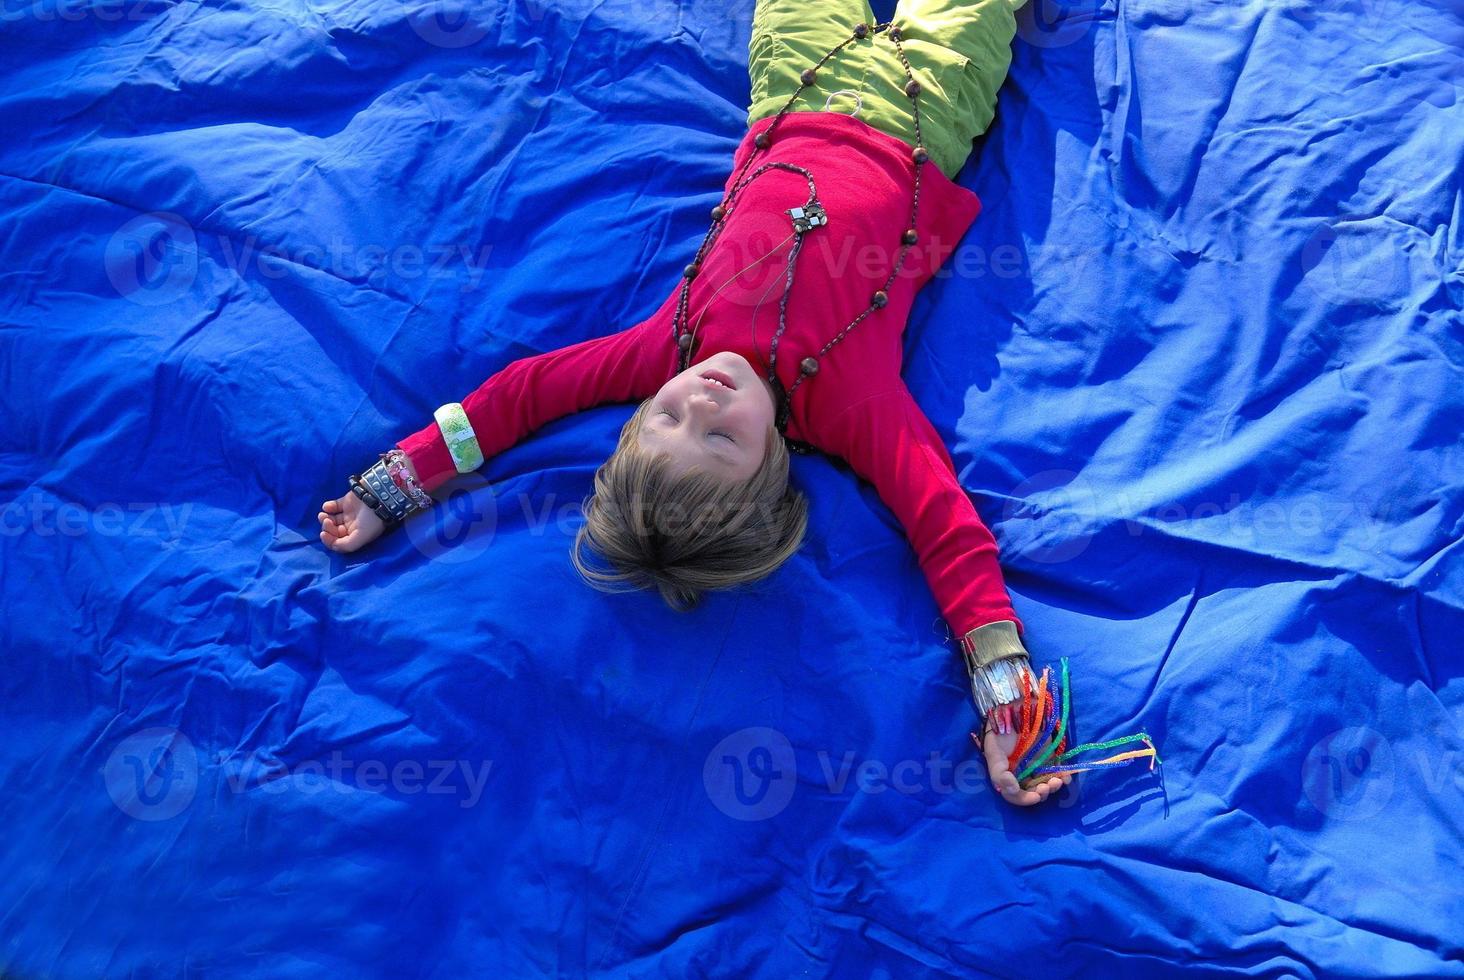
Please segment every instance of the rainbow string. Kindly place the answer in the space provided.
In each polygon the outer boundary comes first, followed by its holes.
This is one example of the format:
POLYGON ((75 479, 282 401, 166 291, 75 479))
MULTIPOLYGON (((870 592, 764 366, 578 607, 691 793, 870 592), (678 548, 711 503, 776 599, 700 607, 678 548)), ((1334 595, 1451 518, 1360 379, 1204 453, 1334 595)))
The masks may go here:
POLYGON ((1033 775, 1063 775, 1125 765, 1139 758, 1150 757, 1150 771, 1163 762, 1146 731, 1105 741, 1085 743, 1065 750, 1071 699, 1068 659, 1060 659, 1059 681, 1054 690, 1050 683, 1051 667, 1045 667, 1035 690, 1024 675, 1019 714, 1019 739, 1009 758, 1009 768, 1016 773, 1019 782, 1033 775), (1111 748, 1134 742, 1143 742, 1148 748, 1124 751, 1096 761, 1069 762, 1082 753, 1111 748), (1051 756, 1052 764, 1042 765, 1051 756))

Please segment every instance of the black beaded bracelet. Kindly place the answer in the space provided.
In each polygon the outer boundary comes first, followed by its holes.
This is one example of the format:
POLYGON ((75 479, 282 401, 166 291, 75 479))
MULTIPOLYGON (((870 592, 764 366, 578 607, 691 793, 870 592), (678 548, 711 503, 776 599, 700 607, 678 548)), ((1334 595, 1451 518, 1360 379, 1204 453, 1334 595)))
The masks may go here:
POLYGON ((385 508, 380 500, 358 474, 350 474, 349 481, 352 492, 360 499, 388 526, 398 523, 398 519, 394 517, 390 511, 385 508))

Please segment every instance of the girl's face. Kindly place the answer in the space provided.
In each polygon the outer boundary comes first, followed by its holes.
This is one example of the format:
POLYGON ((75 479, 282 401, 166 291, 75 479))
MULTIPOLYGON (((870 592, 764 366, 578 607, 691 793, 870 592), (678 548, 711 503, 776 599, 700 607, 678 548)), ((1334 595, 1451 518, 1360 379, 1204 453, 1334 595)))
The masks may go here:
POLYGON ((673 472, 677 475, 696 465, 733 483, 746 481, 757 471, 764 457, 775 412, 773 389, 740 354, 724 351, 712 355, 670 379, 659 389, 637 436, 641 449, 668 452, 673 460, 673 472))

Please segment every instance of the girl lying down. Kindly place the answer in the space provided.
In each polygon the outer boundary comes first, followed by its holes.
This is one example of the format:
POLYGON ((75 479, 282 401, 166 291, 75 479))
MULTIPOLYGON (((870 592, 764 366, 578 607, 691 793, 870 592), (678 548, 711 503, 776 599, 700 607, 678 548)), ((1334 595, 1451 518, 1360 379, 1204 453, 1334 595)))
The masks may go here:
POLYGON ((1146 736, 1066 750, 1066 662, 1060 687, 1032 674, 1020 621, 1005 589, 996 543, 958 480, 951 456, 901 378, 903 329, 916 294, 944 263, 981 208, 977 196, 953 180, 993 116, 997 89, 1007 72, 1018 1, 902 0, 891 23, 875 24, 866 0, 761 0, 755 13, 749 54, 752 94, 748 125, 704 241, 673 291, 653 315, 633 327, 511 363, 457 403, 442 405, 429 425, 398 443, 319 514, 323 544, 336 552, 354 552, 432 501, 431 491, 559 417, 605 403, 638 402, 611 455, 598 469, 571 556, 587 582, 603 589, 654 588, 674 609, 692 609, 704 593, 764 579, 798 550, 806 529, 806 498, 789 483, 789 453, 821 451, 841 458, 874 487, 903 527, 938 603, 960 644, 983 725, 978 737, 994 788, 1012 805, 1034 805, 1069 783, 1074 772, 1154 754, 1152 747, 1089 765, 1067 762, 1077 752, 1146 736))

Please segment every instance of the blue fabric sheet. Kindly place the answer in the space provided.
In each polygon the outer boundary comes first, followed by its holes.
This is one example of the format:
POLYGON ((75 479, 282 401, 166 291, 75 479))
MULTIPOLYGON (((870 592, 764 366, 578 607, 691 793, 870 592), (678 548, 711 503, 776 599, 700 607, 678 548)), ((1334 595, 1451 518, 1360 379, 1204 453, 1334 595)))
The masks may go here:
POLYGON ((960 177, 987 206, 944 277, 920 297, 907 335, 908 377, 998 539, 1037 665, 1070 656, 1078 738, 1148 730, 1165 757, 1163 784, 1142 765, 1083 777, 1063 800, 1028 811, 993 801, 966 733, 973 722, 961 669, 901 531, 870 489, 829 458, 797 458, 793 475, 813 498, 808 544, 772 580, 686 615, 578 585, 566 556, 579 505, 630 406, 561 419, 458 484, 435 515, 351 558, 321 549, 314 514, 366 462, 513 359, 635 323, 661 302, 699 239, 743 127, 750 2, 702 2, 2 0, 0 137, 0 694, 0 972, 12 977, 639 976, 1136 976, 1462 976, 1464 484, 1460 239, 1464 22, 1445 0, 1148 1, 1027 9, 995 125, 960 177))

